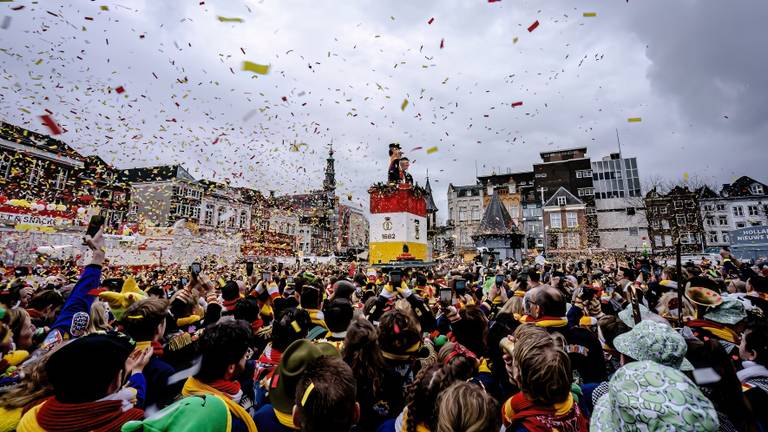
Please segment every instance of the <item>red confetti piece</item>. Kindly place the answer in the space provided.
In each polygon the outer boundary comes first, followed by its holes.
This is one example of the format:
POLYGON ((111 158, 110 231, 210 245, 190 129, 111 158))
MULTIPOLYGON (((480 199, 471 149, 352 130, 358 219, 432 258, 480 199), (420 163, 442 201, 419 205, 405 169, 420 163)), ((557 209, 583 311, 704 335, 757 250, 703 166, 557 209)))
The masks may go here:
POLYGON ((287 102, 287 98, 288 97, 284 96, 280 99, 282 99, 282 101, 287 102))
POLYGON ((537 19, 534 23, 529 26, 527 30, 530 32, 534 31, 539 25, 539 21, 537 19))
POLYGON ((434 21, 434 17, 433 17, 428 20, 428 24, 431 25, 434 21))
POLYGON ((513 107, 516 107, 524 105, 522 101, 516 101, 518 102, 514 102, 510 105, 513 107))
POLYGON ((62 133, 62 129, 61 128, 50 115, 46 114, 41 116, 40 117, 46 127, 48 127, 52 135, 58 135, 62 133))
POLYGON ((125 92, 125 90, 123 86, 119 86, 115 88, 116 93, 121 94, 125 92))
POLYGON ((488 0, 488 3, 492 3, 502 1, 500 0, 488 0))
POLYGON ((443 49, 444 47, 444 39, 441 39, 440 45, 440 49, 443 49))

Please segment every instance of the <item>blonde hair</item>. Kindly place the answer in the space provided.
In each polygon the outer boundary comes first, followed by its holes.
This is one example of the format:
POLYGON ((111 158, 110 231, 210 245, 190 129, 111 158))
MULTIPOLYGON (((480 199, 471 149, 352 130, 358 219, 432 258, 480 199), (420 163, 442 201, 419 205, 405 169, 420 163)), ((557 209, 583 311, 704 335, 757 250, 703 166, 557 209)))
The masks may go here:
POLYGON ((474 432, 495 432, 500 430, 501 424, 501 419, 498 413, 499 408, 497 402, 477 385, 465 382, 456 382, 439 394, 437 402, 438 417, 436 432, 451 432, 455 431, 474 432))
POLYGON ((97 332, 111 330, 111 327, 107 321, 106 317, 108 312, 107 303, 97 300, 92 303, 90 310, 90 318, 87 329, 85 334, 89 334, 97 332))
POLYGON ((0 407, 11 409, 22 408, 33 405, 37 402, 53 394, 53 388, 49 383, 45 369, 45 365, 48 359, 58 348, 58 347, 35 360, 28 362, 22 367, 21 372, 22 378, 18 385, 13 387, 6 392, 0 394, 0 407))

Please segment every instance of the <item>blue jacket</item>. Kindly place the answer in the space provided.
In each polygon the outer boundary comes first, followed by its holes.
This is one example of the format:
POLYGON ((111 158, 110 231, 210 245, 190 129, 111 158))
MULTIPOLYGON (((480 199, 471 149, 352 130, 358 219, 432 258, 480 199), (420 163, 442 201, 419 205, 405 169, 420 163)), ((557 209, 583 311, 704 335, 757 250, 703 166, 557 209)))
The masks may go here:
POLYGON ((87 294, 90 290, 98 288, 100 284, 101 272, 101 266, 92 264, 85 267, 79 279, 57 317, 54 323, 51 327, 51 331, 59 331, 62 336, 68 335, 71 327, 72 319, 75 313, 80 312, 85 312, 90 314, 90 309, 95 297, 87 294))

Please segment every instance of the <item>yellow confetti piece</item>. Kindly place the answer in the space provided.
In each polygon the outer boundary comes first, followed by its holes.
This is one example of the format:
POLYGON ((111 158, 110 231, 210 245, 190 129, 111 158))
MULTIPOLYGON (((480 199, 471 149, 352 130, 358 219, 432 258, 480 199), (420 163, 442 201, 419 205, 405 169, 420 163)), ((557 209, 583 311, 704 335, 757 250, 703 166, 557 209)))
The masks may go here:
POLYGON ((516 44, 518 42, 519 38, 517 37, 513 37, 513 44, 516 44))
POLYGON ((688 172, 684 172, 683 175, 683 179, 686 183, 689 179, 689 174, 688 172))
POLYGON ((301 331, 301 329, 298 323, 295 320, 291 322, 291 325, 294 330, 296 333, 300 333, 301 331))
POLYGON ((217 16, 217 19, 221 22, 231 22, 242 23, 245 21, 241 18, 235 17, 229 17, 217 16))
POLYGON ((434 147, 428 148, 426 151, 427 154, 431 154, 437 152, 439 147, 435 146, 434 147))
POLYGON ((43 59, 38 59, 35 63, 35 65, 40 65, 43 61, 43 59))
POLYGON ((269 65, 264 65, 255 63, 248 61, 243 61, 242 66, 242 71, 250 71, 255 73, 264 75, 268 74, 270 67, 269 65))
POLYGON ((409 101, 406 99, 405 98, 401 105, 401 109, 403 112, 408 105, 409 101))
POLYGON ((109 10, 108 6, 104 5, 100 6, 100 9, 103 11, 107 11, 109 10))
POLYGON ((631 123, 634 122, 641 122, 643 118, 637 117, 634 118, 628 118, 627 121, 631 123))
POLYGON ((583 15, 583 17, 595 17, 597 16, 596 12, 584 12, 583 15))

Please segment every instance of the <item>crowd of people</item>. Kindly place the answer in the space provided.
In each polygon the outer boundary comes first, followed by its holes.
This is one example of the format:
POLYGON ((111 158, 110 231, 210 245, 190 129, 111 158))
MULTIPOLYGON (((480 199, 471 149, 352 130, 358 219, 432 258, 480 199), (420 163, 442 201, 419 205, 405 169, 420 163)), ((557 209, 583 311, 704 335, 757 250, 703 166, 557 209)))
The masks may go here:
POLYGON ((362 263, 279 266, 259 266, 203 260, 187 268, 176 265, 137 269, 108 266, 101 232, 86 240, 91 250, 90 262, 82 268, 70 265, 5 268, 0 287, 0 431, 380 431, 384 432, 419 431, 759 431, 768 429, 768 413, 760 409, 768 399, 768 264, 739 262, 725 249, 719 262, 686 263, 680 269, 662 266, 647 257, 600 262, 588 258, 560 261, 444 262, 431 267, 371 268, 362 263))

